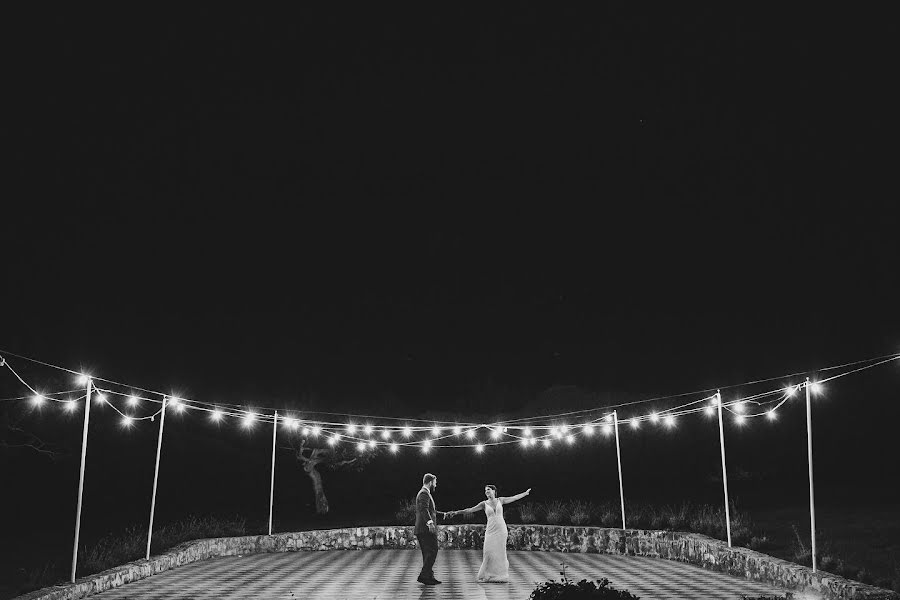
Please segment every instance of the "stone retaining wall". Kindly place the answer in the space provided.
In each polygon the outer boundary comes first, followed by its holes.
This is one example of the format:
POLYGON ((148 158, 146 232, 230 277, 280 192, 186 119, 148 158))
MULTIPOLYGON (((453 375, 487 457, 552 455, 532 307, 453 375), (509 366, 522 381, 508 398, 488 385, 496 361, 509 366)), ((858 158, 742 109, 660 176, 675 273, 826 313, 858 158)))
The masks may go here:
MULTIPOLYGON (((787 590, 816 593, 829 600, 883 599, 900 600, 899 594, 822 572, 813 573, 809 568, 743 548, 728 548, 726 543, 700 534, 660 531, 536 525, 509 525, 508 548, 512 550, 599 553, 655 557, 679 561, 752 580, 773 584, 787 590)), ((308 531, 261 536, 252 536, 205 539, 186 542, 148 560, 140 560, 80 579, 76 583, 47 588, 22 596, 19 600, 75 600, 165 571, 175 567, 217 556, 228 556, 270 552, 383 549, 418 549, 412 526, 388 526, 308 531)), ((439 547, 447 549, 481 549, 484 525, 452 525, 439 527, 439 547)))

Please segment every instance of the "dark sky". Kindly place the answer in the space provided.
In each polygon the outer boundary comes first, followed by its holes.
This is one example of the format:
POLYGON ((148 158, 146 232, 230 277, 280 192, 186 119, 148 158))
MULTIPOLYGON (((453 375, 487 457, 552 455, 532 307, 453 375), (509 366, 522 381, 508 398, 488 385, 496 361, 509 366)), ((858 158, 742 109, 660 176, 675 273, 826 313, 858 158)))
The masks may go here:
MULTIPOLYGON (((0 218, 0 348, 142 386, 206 399, 283 406, 314 393, 320 408, 411 416, 437 409, 492 418, 515 411, 553 385, 636 396, 726 385, 900 351, 897 194, 896 27, 879 15, 795 14, 759 9, 686 12, 682 6, 631 13, 614 7, 593 13, 546 8, 505 11, 388 12, 380 5, 373 12, 332 14, 112 13, 57 11, 11 17, 3 140, 7 151, 0 218)), ((896 377, 866 388, 865 407, 879 410, 896 397, 896 377)), ((27 374, 39 383, 51 375, 29 366, 27 374)), ((7 377, 3 396, 19 392, 7 377)))

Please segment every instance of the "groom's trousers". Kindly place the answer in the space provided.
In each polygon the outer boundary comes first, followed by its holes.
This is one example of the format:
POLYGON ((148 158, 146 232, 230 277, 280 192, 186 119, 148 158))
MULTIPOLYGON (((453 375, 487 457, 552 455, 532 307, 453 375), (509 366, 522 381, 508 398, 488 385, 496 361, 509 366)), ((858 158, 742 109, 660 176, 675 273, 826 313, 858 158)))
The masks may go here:
POLYGON ((430 533, 416 535, 423 558, 423 566, 419 578, 427 580, 434 579, 433 567, 438 553, 438 548, 437 535, 430 533))

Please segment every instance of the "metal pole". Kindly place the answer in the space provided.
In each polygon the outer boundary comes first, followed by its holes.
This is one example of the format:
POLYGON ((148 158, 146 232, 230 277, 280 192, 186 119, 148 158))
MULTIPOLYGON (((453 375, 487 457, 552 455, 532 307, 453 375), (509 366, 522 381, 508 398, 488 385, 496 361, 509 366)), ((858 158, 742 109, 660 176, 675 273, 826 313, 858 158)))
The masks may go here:
POLYGON ((89 377, 86 386, 85 411, 80 469, 77 503, 75 531, 72 562, 71 569, 71 583, 75 582, 79 538, 83 495, 83 489, 88 438, 88 432, 91 401, 92 381, 89 377))
POLYGON ((806 380, 806 414, 807 418, 808 452, 809 486, 810 509, 811 537, 812 567, 813 572, 817 571, 816 550, 816 534, 813 471, 812 429, 811 416, 810 387, 809 377, 806 380))
POLYGON ((613 414, 614 420, 614 426, 617 455, 618 469, 619 480, 620 498, 622 518, 622 525, 623 531, 626 527, 624 498, 622 476, 621 456, 619 438, 619 428, 618 424, 617 411, 614 410, 613 414))
POLYGON ((149 560, 151 546, 153 525, 155 513, 155 508, 158 480, 158 474, 160 461, 161 447, 163 437, 164 423, 167 405, 167 398, 163 396, 162 407, 160 413, 160 424, 158 436, 158 441, 155 466, 150 516, 148 531, 148 536, 146 552, 146 559, 149 560))
POLYGON ((273 505, 274 497, 275 466, 276 450, 277 422, 278 422, 278 414, 276 410, 274 414, 273 429, 272 458, 271 465, 270 501, 269 518, 268 535, 272 536, 273 505))
POLYGON ((722 401, 720 392, 717 391, 716 397, 716 401, 718 409, 718 418, 720 438, 723 482, 725 509, 728 547, 732 547, 730 520, 730 512, 728 490, 727 483, 726 460, 724 438, 724 433, 722 415, 722 401))

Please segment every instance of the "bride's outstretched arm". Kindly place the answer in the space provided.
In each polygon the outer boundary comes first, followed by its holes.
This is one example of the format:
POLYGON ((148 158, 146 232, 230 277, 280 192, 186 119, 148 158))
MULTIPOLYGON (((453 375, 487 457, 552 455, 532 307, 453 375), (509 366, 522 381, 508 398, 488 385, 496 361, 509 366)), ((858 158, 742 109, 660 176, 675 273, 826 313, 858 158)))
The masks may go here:
POLYGON ((509 497, 502 497, 501 500, 503 504, 511 503, 521 499, 529 495, 532 488, 528 488, 527 490, 519 494, 509 497))
POLYGON ((457 514, 472 513, 480 511, 484 509, 484 501, 480 501, 477 505, 466 509, 461 510, 447 511, 451 514, 457 514))

